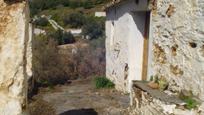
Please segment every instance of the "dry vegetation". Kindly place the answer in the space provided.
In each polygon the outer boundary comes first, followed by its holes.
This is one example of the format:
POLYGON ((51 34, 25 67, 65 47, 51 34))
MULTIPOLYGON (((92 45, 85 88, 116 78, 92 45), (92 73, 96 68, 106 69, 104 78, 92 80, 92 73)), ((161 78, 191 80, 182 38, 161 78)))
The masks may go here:
POLYGON ((85 78, 91 76, 97 76, 104 75, 105 73, 105 56, 104 39, 100 39, 89 41, 84 41, 78 42, 74 44, 71 44, 63 45, 67 47, 58 46, 55 40, 54 40, 42 35, 40 35, 35 38, 33 46, 34 47, 33 54, 33 65, 34 77, 37 84, 41 86, 50 86, 58 84, 63 84, 67 82, 67 80, 81 78, 85 78))
POLYGON ((38 100, 37 100, 33 102, 30 104, 29 105, 29 114, 32 115, 56 115, 55 108, 54 110, 53 106, 49 105, 51 104, 41 99, 40 99, 38 100))

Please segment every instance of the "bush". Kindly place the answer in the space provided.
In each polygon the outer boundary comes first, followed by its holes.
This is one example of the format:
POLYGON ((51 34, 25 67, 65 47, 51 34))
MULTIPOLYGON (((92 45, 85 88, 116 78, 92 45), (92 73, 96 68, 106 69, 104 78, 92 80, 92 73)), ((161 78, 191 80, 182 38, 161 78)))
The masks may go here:
POLYGON ((60 83, 60 84, 65 82, 68 80, 68 76, 65 73, 63 67, 62 68, 63 63, 60 58, 59 55, 56 41, 53 39, 47 38, 49 37, 42 35, 38 35, 40 36, 36 36, 33 41, 33 76, 35 77, 33 77, 39 86, 52 86, 52 85, 60 83))
POLYGON ((55 0, 33 0, 29 1, 29 2, 31 14, 31 16, 33 16, 39 13, 40 11, 45 10, 51 8, 55 8, 57 5, 57 1, 55 0))
POLYGON ((108 79, 105 77, 99 77, 95 78, 95 85, 97 89, 102 88, 114 88, 115 84, 114 86, 114 83, 113 83, 108 79))
POLYGON ((188 109, 193 109, 197 107, 198 103, 196 100, 190 97, 188 98, 186 98, 182 100, 186 103, 185 107, 188 109))
POLYGON ((63 31, 59 29, 59 30, 53 32, 49 35, 47 35, 51 38, 55 39, 58 43, 60 45, 64 44, 63 35, 63 31))
POLYGON ((47 26, 49 23, 47 19, 43 17, 41 17, 36 20, 34 22, 35 25, 43 27, 47 26))
POLYGON ((89 9, 94 7, 94 3, 91 1, 86 1, 83 3, 83 6, 85 9, 89 9))
POLYGON ((79 1, 70 1, 69 4, 70 7, 74 9, 78 7, 81 7, 81 2, 79 1))
POLYGON ((58 4, 60 4, 67 7, 69 6, 70 2, 69 0, 58 0, 58 4))
POLYGON ((77 69, 78 71, 78 76, 81 77, 97 76, 101 76, 105 75, 105 68, 106 64, 105 59, 105 46, 104 46, 103 41, 104 43, 105 39, 101 39, 100 41, 97 39, 91 43, 90 42, 88 47, 81 48, 79 49, 77 54, 76 54, 74 59, 78 59, 77 69), (96 42, 97 40, 99 44, 100 43, 102 43, 99 45, 95 44, 96 42), (94 44, 96 45, 93 45, 94 44))
POLYGON ((65 16, 64 21, 64 25, 70 25, 71 28, 81 28, 84 24, 86 19, 84 15, 81 13, 73 13, 67 16, 65 16))
POLYGON ((72 33, 70 32, 65 32, 62 37, 64 42, 64 44, 68 44, 76 42, 75 41, 75 39, 72 33))
POLYGON ((62 30, 58 30, 56 31, 49 35, 49 36, 59 42, 57 43, 60 45, 74 43, 75 41, 75 39, 73 35, 71 34, 73 33, 67 32, 63 32, 62 30))
POLYGON ((32 115, 56 115, 56 112, 52 104, 47 102, 47 101, 40 99, 39 99, 32 101, 28 106, 29 110, 28 108, 29 112, 29 114, 32 115))
POLYGON ((86 22, 82 29, 82 34, 85 36, 89 36, 91 40, 92 39, 96 39, 104 36, 105 26, 105 20, 100 20, 100 18, 92 17, 88 17, 86 22))

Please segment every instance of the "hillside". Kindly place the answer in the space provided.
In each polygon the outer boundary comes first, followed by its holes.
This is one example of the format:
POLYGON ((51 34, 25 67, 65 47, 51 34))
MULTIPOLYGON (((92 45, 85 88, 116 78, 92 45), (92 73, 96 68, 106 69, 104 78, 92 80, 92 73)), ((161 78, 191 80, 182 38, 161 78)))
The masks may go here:
POLYGON ((93 76, 105 76, 105 17, 95 17, 94 15, 95 11, 101 11, 102 7, 109 1, 107 0, 57 0, 48 0, 34 0, 30 2, 30 7, 34 25, 35 31, 33 46, 34 47, 33 54, 33 60, 34 64, 33 69, 35 73, 34 79, 35 77, 38 86, 52 86, 57 84, 66 82, 67 80, 81 78, 85 78, 93 76), (71 32, 75 31, 80 32, 78 35, 75 35, 71 32), (40 34, 36 34, 35 30, 41 31, 40 34), (52 26, 54 25, 59 25, 58 29, 52 26), (85 43, 86 47, 83 47, 85 43))
POLYGON ((48 16, 52 16, 53 20, 54 18, 59 24, 64 25, 63 23, 63 19, 67 17, 66 16, 72 13, 80 12, 81 13, 85 15, 91 16, 92 14, 93 16, 96 11, 102 11, 102 7, 110 1, 111 0, 56 0, 32 0, 30 3, 30 7, 31 15, 32 17, 37 16, 45 15, 48 16))

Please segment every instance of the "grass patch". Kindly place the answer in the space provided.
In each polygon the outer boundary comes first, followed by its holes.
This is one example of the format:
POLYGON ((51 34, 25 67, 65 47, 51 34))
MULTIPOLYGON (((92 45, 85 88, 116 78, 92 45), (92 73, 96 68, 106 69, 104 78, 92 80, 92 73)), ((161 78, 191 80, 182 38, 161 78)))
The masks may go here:
POLYGON ((196 108, 198 104, 198 103, 195 99, 188 97, 190 98, 186 98, 182 100, 186 103, 185 107, 190 110, 196 108))
POLYGON ((95 86, 97 89, 104 88, 114 88, 115 84, 105 77, 99 77, 95 78, 95 86))

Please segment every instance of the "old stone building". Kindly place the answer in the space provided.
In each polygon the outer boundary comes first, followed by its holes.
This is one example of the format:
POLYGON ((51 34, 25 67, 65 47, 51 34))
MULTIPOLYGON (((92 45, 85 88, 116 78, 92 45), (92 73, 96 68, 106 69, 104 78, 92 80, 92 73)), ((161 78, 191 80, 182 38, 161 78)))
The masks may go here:
MULTIPOLYGON (((107 66, 106 70, 107 76, 115 82, 117 88, 121 90, 126 91, 130 90, 132 80, 141 80, 143 71, 144 71, 145 74, 147 70, 143 70, 143 54, 145 40, 148 38, 143 38, 148 36, 149 27, 149 23, 145 20, 151 17, 147 17, 145 16, 150 16, 150 12, 148 8, 148 4, 147 0, 142 0, 137 3, 137 1, 133 0, 129 1, 121 1, 114 3, 107 8, 106 10, 107 14, 106 29, 107 40, 106 38, 106 54, 107 66)), ((145 51, 146 55, 149 51, 145 51)), ((147 48, 144 49, 147 50, 147 48)))
POLYGON ((31 66, 32 52, 31 46, 32 30, 31 26, 29 26, 29 13, 28 4, 23 0, 0 0, 0 114, 3 115, 22 115, 27 114, 26 111, 27 89, 27 78, 31 76, 32 76, 31 66))
POLYGON ((186 113, 194 115, 198 114, 203 115, 202 110, 203 112, 204 90, 204 16, 204 0, 115 0, 107 5, 105 9, 107 14, 106 29, 106 58, 107 62, 106 71, 106 76, 112 80, 116 84, 116 88, 125 92, 131 92, 133 100, 136 100, 136 104, 135 109, 139 115, 149 115, 172 114, 187 115, 186 113), (162 99, 160 100, 154 97, 154 94, 150 95, 152 91, 147 91, 146 87, 132 83, 136 80, 143 81, 147 81, 154 78, 156 77, 165 79, 168 84, 168 91, 171 93, 179 93, 183 91, 191 92, 193 96, 199 100, 201 107, 194 112, 185 110, 181 112, 181 110, 176 110, 179 101, 172 102, 168 102, 168 100, 162 99), (135 85, 137 90, 139 86, 139 91, 134 91, 135 85), (165 111, 165 108, 170 109, 165 111), (141 96, 134 96, 139 94, 141 96))

